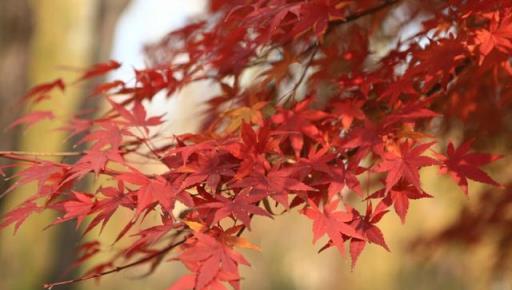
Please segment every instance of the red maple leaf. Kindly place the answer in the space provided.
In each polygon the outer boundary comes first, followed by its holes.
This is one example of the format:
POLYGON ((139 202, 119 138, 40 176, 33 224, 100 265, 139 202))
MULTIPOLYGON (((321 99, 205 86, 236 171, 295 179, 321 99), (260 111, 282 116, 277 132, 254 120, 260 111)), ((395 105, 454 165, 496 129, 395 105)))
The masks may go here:
POLYGON ((379 198, 385 197, 381 201, 377 206, 377 211, 381 211, 386 209, 393 204, 396 214, 400 217, 402 223, 405 223, 406 217, 408 211, 409 205, 409 200, 412 199, 430 198, 432 196, 428 194, 423 191, 418 191, 418 189, 404 179, 400 179, 400 181, 386 194, 384 189, 378 191, 369 196, 368 199, 379 198))
POLYGON ((303 211, 306 216, 313 220, 313 243, 317 242, 319 238, 326 234, 342 255, 344 255, 345 251, 343 235, 350 237, 362 239, 363 238, 350 223, 354 219, 353 212, 348 212, 336 211, 340 201, 338 200, 333 200, 324 206, 323 213, 313 201, 309 200, 308 205, 303 211))
POLYGON ((33 182, 37 182, 37 193, 41 196, 44 192, 43 187, 49 183, 56 183, 59 185, 61 185, 62 178, 64 177, 66 170, 64 166, 48 161, 42 161, 38 163, 19 171, 14 175, 17 179, 9 188, 6 192, 10 192, 14 189, 33 182))
POLYGON ((272 217, 268 212, 257 205, 257 203, 265 196, 251 194, 252 188, 246 188, 239 191, 233 199, 226 198, 220 195, 215 196, 217 201, 205 203, 200 207, 216 209, 213 221, 214 224, 226 217, 232 216, 237 220, 241 221, 243 225, 250 229, 250 223, 252 215, 258 215, 272 217))
POLYGON ((269 167, 268 162, 265 157, 266 152, 281 152, 278 147, 279 141, 270 137, 271 129, 267 123, 256 132, 250 125, 244 123, 241 127, 240 134, 241 142, 237 142, 229 143, 224 146, 225 150, 235 157, 241 160, 238 170, 234 177, 237 181, 248 175, 258 166, 269 167))
POLYGON ((117 149, 113 150, 108 150, 104 151, 96 149, 93 149, 86 152, 76 163, 70 170, 70 175, 66 178, 65 182, 72 180, 81 179, 90 172, 94 172, 96 176, 101 172, 105 170, 109 161, 115 161, 123 164, 124 160, 120 153, 117 149))
POLYGON ((134 104, 131 112, 121 105, 116 103, 109 99, 111 105, 121 116, 126 122, 126 125, 130 126, 141 127, 145 130, 146 134, 149 132, 148 126, 154 126, 159 125, 163 122, 161 118, 163 116, 156 116, 147 118, 146 110, 143 105, 139 102, 134 102, 134 104))
POLYGON ((123 136, 133 136, 127 129, 121 128, 117 124, 108 122, 110 123, 100 123, 101 127, 89 133, 83 137, 79 144, 86 142, 93 142, 91 147, 91 151, 98 150, 102 150, 106 149, 117 150, 121 145, 123 140, 123 136))
MULTIPOLYGON (((134 202, 130 195, 126 194, 124 184, 120 181, 117 188, 111 187, 100 188, 97 192, 101 192, 104 198, 96 198, 96 204, 95 208, 90 212, 96 214, 97 214, 92 220, 84 231, 85 234, 101 223, 100 233, 102 231, 106 224, 110 219, 112 215, 116 212, 119 207, 135 208, 134 202)), ((125 233, 126 227, 122 231, 117 237, 116 241, 122 237, 125 233)), ((129 224, 133 225, 131 220, 129 224)))
POLYGON ((405 142, 398 145, 398 148, 393 150, 381 153, 381 162, 377 163, 372 169, 377 172, 383 172, 387 173, 385 182, 386 188, 386 192, 390 191, 400 180, 402 177, 413 185, 418 191, 422 191, 420 186, 419 171, 421 167, 434 165, 439 163, 438 161, 432 158, 421 155, 435 143, 428 143, 420 144, 415 146, 405 142))
POLYGON ((488 164, 501 158, 502 157, 498 155, 479 153, 469 153, 473 141, 467 141, 455 149, 454 145, 450 142, 447 149, 447 157, 441 156, 443 162, 441 168, 441 172, 449 174, 457 183, 467 196, 468 192, 468 184, 467 179, 496 186, 502 186, 494 180, 486 173, 478 167, 488 164))
MULTIPOLYGON (((236 282, 241 278, 238 271, 238 265, 250 265, 244 257, 236 252, 227 244, 205 233, 196 231, 193 236, 185 246, 184 252, 177 257, 182 261, 189 269, 193 271, 194 285, 193 289, 205 289, 213 283, 217 284, 221 281, 236 282)), ((186 278, 186 283, 183 281, 177 281, 181 284, 183 283, 187 285, 191 284, 190 278, 186 278)))
POLYGON ((213 151, 197 155, 197 160, 192 161, 176 169, 176 172, 188 174, 182 184, 182 189, 204 182, 212 189, 215 190, 223 177, 231 177, 235 175, 234 168, 236 164, 229 163, 227 157, 229 154, 224 153, 224 154, 213 151))
POLYGON ((32 199, 29 199, 2 217, 2 221, 0 224, 0 230, 14 223, 15 224, 14 233, 16 233, 19 228, 23 223, 31 214, 39 212, 43 210, 43 208, 38 206, 32 199))
POLYGON ((27 128, 43 120, 48 119, 46 120, 51 120, 55 119, 55 116, 53 112, 49 111, 33 111, 16 120, 7 127, 7 129, 11 129, 17 126, 22 125, 26 125, 27 128))
POLYGON ((358 234, 364 238, 351 238, 350 243, 350 252, 352 260, 352 267, 354 267, 360 254, 367 243, 373 243, 378 245, 389 251, 389 248, 386 243, 383 235, 380 229, 375 225, 388 211, 381 209, 374 210, 370 201, 367 205, 365 216, 362 215, 353 208, 352 211, 354 218, 350 224, 356 229, 358 234))
POLYGON ((92 210, 95 204, 94 196, 90 194, 78 192, 73 192, 72 194, 74 198, 64 201, 55 207, 62 207, 66 214, 62 217, 57 219, 53 224, 61 223, 73 219, 77 219, 76 226, 78 228, 82 222, 92 210))
POLYGON ((155 178, 149 178, 141 172, 134 169, 131 170, 133 171, 120 174, 116 176, 116 180, 139 186, 139 188, 135 191, 137 198, 136 214, 138 215, 144 210, 151 206, 153 203, 158 202, 166 212, 170 212, 174 208, 174 204, 177 198, 177 196, 181 191, 179 188, 181 182, 171 183, 160 175, 155 178))
POLYGON ((94 92, 95 96, 96 95, 104 94, 110 92, 115 88, 119 88, 117 89, 121 90, 125 88, 125 82, 124 82, 120 80, 115 80, 115 81, 104 83, 101 84, 95 87, 94 92))
POLYGON ((299 103, 291 110, 282 110, 278 113, 272 116, 272 120, 274 123, 279 125, 276 131, 281 131, 288 134, 292 146, 295 151, 296 156, 300 156, 300 152, 302 149, 304 142, 304 135, 316 140, 320 140, 321 136, 320 131, 315 123, 328 117, 330 115, 322 111, 308 109, 308 107, 311 103, 313 99, 309 98, 299 103))
POLYGON ((489 29, 483 29, 476 31, 476 35, 475 40, 476 44, 479 45, 479 50, 482 55, 479 62, 482 62, 484 57, 488 55, 495 49, 497 49, 505 53, 510 53, 512 50, 512 16, 508 15, 502 19, 500 19, 500 12, 495 12, 490 19, 490 25, 489 29))
POLYGON ((345 130, 348 130, 351 126, 354 119, 364 120, 366 117, 362 110, 362 106, 364 105, 365 101, 356 99, 354 100, 345 100, 337 102, 333 104, 333 114, 340 117, 342 125, 345 130))
POLYGON ((104 63, 99 63, 94 65, 89 69, 84 72, 75 82, 83 81, 84 80, 102 75, 103 75, 113 70, 117 69, 122 66, 119 62, 112 60, 109 61, 104 63))
POLYGON ((297 172, 298 168, 285 168, 281 169, 273 168, 266 174, 256 170, 246 177, 239 181, 235 182, 232 186, 235 188, 253 187, 255 194, 262 194, 266 196, 271 196, 274 200, 282 205, 287 209, 289 205, 289 194, 294 191, 316 191, 316 189, 307 185, 291 176, 297 172))
POLYGON ((65 88, 65 85, 62 79, 57 79, 55 80, 47 83, 43 83, 32 88, 31 88, 29 92, 23 96, 23 99, 27 100, 32 99, 36 103, 40 102, 41 101, 50 97, 49 92, 57 88, 64 92, 65 88))
POLYGON ((303 33, 308 30, 312 29, 315 34, 316 34, 320 39, 327 29, 329 21, 343 19, 345 15, 345 9, 350 3, 350 1, 335 1, 315 0, 304 3, 301 7, 299 20, 291 32, 292 35, 297 35, 303 33))
POLYGON ((346 183, 350 186, 353 186, 352 182, 346 180, 350 174, 346 175, 345 165, 336 160, 336 155, 329 151, 328 147, 324 147, 317 150, 311 148, 308 154, 308 158, 300 158, 297 163, 297 166, 300 170, 302 176, 306 176, 311 174, 315 174, 315 181, 310 185, 315 185, 328 184, 328 197, 330 198, 335 194, 342 191, 346 183))

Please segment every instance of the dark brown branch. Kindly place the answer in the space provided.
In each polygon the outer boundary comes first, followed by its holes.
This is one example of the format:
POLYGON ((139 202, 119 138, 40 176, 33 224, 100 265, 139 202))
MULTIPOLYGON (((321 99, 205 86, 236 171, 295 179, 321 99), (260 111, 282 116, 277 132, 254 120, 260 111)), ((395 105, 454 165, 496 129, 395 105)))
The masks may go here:
MULTIPOLYGON (((392 6, 400 2, 402 0, 385 0, 380 4, 368 9, 353 13, 345 18, 338 20, 331 21, 328 26, 326 32, 325 30, 325 35, 329 34, 334 29, 341 26, 358 20, 366 16, 372 15, 392 6)), ((302 53, 306 54, 320 45, 316 42, 309 47, 302 53)))
POLYGON ((298 89, 303 82, 312 63, 318 51, 319 46, 315 46, 312 51, 308 60, 299 78, 289 92, 285 94, 277 100, 279 100, 288 97, 287 101, 291 98, 294 100, 298 89))
POLYGON ((159 257, 163 255, 182 244, 188 239, 185 238, 180 241, 169 245, 161 250, 145 257, 128 264, 122 266, 116 267, 111 270, 106 271, 89 275, 75 279, 46 284, 43 285, 44 288, 51 290, 53 287, 66 285, 101 277, 107 275, 115 273, 138 265, 143 264, 151 260, 159 257))
POLYGON ((385 0, 384 2, 373 7, 350 15, 345 18, 338 20, 332 21, 329 25, 328 29, 326 33, 331 30, 340 25, 355 21, 363 17, 370 15, 372 15, 382 10, 400 2, 402 0, 385 0))

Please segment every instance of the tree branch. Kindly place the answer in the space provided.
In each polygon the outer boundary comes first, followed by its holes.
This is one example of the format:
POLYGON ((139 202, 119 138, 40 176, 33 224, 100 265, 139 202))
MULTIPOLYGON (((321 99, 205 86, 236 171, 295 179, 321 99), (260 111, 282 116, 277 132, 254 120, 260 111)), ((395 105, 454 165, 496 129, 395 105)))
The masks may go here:
POLYGON ((328 31, 336 27, 336 26, 344 24, 355 21, 363 17, 374 14, 397 3, 401 1, 402 0, 385 0, 384 2, 373 7, 350 15, 345 18, 338 20, 333 21, 329 24, 328 31))
POLYGON ((19 151, 0 151, 0 157, 2 157, 10 159, 11 158, 7 156, 17 155, 18 156, 32 156, 53 157, 59 157, 74 156, 78 156, 86 154, 83 152, 54 152, 56 153, 48 152, 39 152, 19 151))
POLYGON ((155 258, 159 257, 163 255, 182 244, 188 239, 186 237, 180 241, 169 245, 161 250, 157 252, 140 259, 128 264, 122 266, 116 267, 111 270, 106 271, 85 276, 75 279, 57 282, 42 285, 43 287, 49 290, 53 289, 53 287, 67 285, 96 278, 107 275, 115 273, 123 270, 129 268, 145 263, 155 258))

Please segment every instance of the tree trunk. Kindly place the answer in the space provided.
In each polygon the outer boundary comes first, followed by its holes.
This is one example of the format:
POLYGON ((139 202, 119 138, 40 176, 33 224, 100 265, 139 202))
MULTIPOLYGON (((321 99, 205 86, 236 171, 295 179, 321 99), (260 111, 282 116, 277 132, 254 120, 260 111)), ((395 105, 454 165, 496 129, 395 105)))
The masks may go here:
MULTIPOLYGON (((34 0, 27 3, 21 0, 1 0, 0 9, 0 77, 0 125, 3 127, 15 118, 7 115, 20 111, 21 104, 13 97, 22 96, 27 89, 27 84, 32 85, 53 80, 60 77, 68 81, 76 79, 81 69, 108 58, 114 30, 118 17, 129 0, 34 0), (24 35, 30 33, 30 29, 24 26, 30 26, 34 28, 32 37, 24 35), (7 91, 4 82, 15 87, 7 91), (16 17, 6 17, 6 13, 16 17), (32 10, 32 17, 28 14, 32 10)), ((10 265, 0 270, 0 289, 40 289, 43 283, 63 279, 73 273, 65 271, 75 258, 75 250, 79 237, 72 224, 57 227, 41 232, 54 218, 47 213, 28 220, 18 236, 11 237, 6 231, 0 233, 0 265, 10 265)), ((85 105, 89 107, 93 105, 84 98, 86 88, 91 84, 67 87, 64 95, 58 93, 50 100, 29 108, 39 110, 52 110, 57 117, 56 122, 42 122, 23 132, 20 137, 16 150, 47 152, 66 151, 69 147, 62 132, 54 130, 72 117, 78 109, 85 105)), ((8 194, 6 206, 10 210, 34 192, 34 187, 27 186, 8 194)), ((12 138, 3 138, 0 142, 1 148, 15 149, 12 138)), ((74 285, 67 288, 61 289, 73 289, 74 285)))

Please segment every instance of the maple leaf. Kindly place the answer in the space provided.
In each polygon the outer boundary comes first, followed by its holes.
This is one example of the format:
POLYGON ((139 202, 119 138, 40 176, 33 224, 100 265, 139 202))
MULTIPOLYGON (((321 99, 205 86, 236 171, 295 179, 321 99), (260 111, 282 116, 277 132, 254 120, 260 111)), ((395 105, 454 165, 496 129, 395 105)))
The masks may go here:
POLYGON ((30 199, 19 205, 14 209, 3 216, 0 225, 0 230, 14 223, 15 225, 14 230, 15 234, 23 223, 31 214, 40 212, 44 209, 40 207, 32 200, 30 199))
POLYGON ((377 206, 377 211, 382 211, 389 207, 389 206, 393 205, 395 211, 400 218, 403 225, 405 223, 408 210, 409 206, 409 200, 412 199, 431 198, 432 196, 428 194, 423 191, 418 191, 418 189, 403 179, 401 179, 389 192, 385 193, 385 189, 380 190, 374 193, 368 197, 368 199, 379 198, 385 197, 381 201, 377 206))
POLYGON ((218 201, 206 203, 200 206, 203 208, 209 208, 216 209, 213 221, 212 223, 215 224, 224 218, 232 215, 236 219, 240 221, 250 230, 250 223, 252 215, 266 216, 272 218, 272 216, 265 210, 256 205, 265 196, 251 194, 252 188, 246 188, 239 191, 233 199, 226 198, 220 195, 215 197, 218 201))
POLYGON ((352 262, 352 268, 354 267, 360 254, 365 247, 366 243, 373 243, 378 245, 389 251, 389 248, 386 243, 383 235, 380 229, 375 225, 388 211, 381 209, 374 211, 371 203, 367 204, 366 212, 364 216, 354 209, 352 211, 354 218, 350 224, 355 228, 357 232, 362 238, 355 237, 350 239, 350 251, 352 262))
POLYGON ((491 154, 477 153, 470 153, 469 151, 473 142, 472 139, 462 144, 456 149, 451 141, 448 145, 446 157, 440 156, 443 162, 441 166, 441 172, 450 175, 467 196, 468 192, 468 184, 467 179, 470 179, 479 182, 495 186, 502 186, 494 180, 486 173, 478 167, 488 164, 501 158, 501 156, 491 154))
POLYGON ((411 78, 407 77, 402 77, 388 84, 385 89, 378 98, 389 99, 389 103, 394 104, 402 94, 416 95, 417 92, 413 85, 411 78))
POLYGON ((476 35, 475 40, 476 44, 479 45, 479 50, 482 56, 480 58, 480 64, 482 63, 484 58, 492 52, 495 48, 505 53, 509 54, 512 50, 512 16, 509 15, 500 20, 499 11, 493 14, 490 20, 490 25, 489 30, 483 29, 476 31, 476 35))
POLYGON ((168 157, 175 156, 180 156, 183 165, 187 164, 193 155, 199 154, 203 151, 212 150, 214 142, 209 141, 205 142, 200 142, 196 144, 186 144, 179 138, 187 136, 176 137, 178 143, 176 147, 170 149, 167 154, 168 157))
POLYGON ((223 114, 227 117, 231 119, 225 130, 227 134, 233 133, 241 127, 243 123, 263 125, 263 115, 261 111, 267 104, 267 102, 259 102, 251 106, 245 106, 230 110, 223 114))
POLYGON ((79 144, 87 142, 94 142, 91 147, 91 151, 97 151, 105 149, 117 150, 121 146, 123 139, 123 135, 131 136, 132 135, 128 130, 120 128, 117 124, 113 123, 101 123, 100 126, 102 127, 89 133, 80 140, 79 144))
POLYGON ((383 172, 387 173, 385 182, 386 186, 386 192, 390 191, 400 180, 401 178, 405 178, 409 182, 419 191, 422 192, 420 184, 419 173, 418 171, 421 167, 434 165, 440 163, 436 160, 422 155, 425 151, 431 147, 434 143, 429 143, 419 144, 415 146, 406 142, 398 145, 398 148, 394 149, 394 150, 381 153, 381 162, 377 163, 372 169, 377 172, 383 172))
POLYGON ((375 124, 370 121, 366 119, 363 126, 359 127, 353 127, 345 137, 339 140, 339 146, 343 149, 350 149, 359 148, 359 150, 365 150, 373 147, 381 143, 381 139, 380 135, 386 132, 384 128, 381 125, 383 124, 375 124))
POLYGON ((235 180, 240 180, 254 171, 256 167, 267 168, 271 167, 265 155, 270 152, 275 152, 279 154, 280 151, 279 146, 280 141, 270 136, 271 129, 267 124, 259 129, 257 132, 248 124, 243 123, 241 127, 240 134, 241 142, 230 142, 224 145, 224 149, 236 158, 240 160, 239 163, 238 169, 234 177, 235 180))
POLYGON ((345 251, 343 235, 350 237, 358 238, 362 239, 363 238, 356 230, 356 229, 349 224, 354 218, 352 213, 350 212, 335 211, 339 204, 340 200, 333 200, 324 206, 323 212, 319 209, 315 203, 310 200, 308 202, 308 207, 304 209, 303 213, 308 217, 313 220, 313 243, 314 243, 325 234, 326 234, 342 255, 344 255, 345 251))
POLYGON ((345 15, 345 8, 353 1, 336 1, 315 0, 304 3, 301 7, 300 14, 300 20, 291 32, 294 36, 305 32, 311 29, 320 39, 327 29, 329 21, 343 19, 345 15))
POLYGON ((134 236, 138 237, 128 248, 124 250, 124 255, 128 257, 133 255, 138 252, 144 252, 153 244, 158 241, 167 234, 175 227, 175 223, 170 219, 166 218, 162 218, 162 224, 143 229, 134 235, 134 236))
POLYGON ((51 120, 55 119, 55 116, 53 112, 49 111, 33 111, 16 120, 7 127, 7 129, 11 129, 17 126, 22 125, 26 125, 26 129, 27 128, 43 120, 51 120))
POLYGON ((67 124, 57 129, 60 130, 69 132, 69 137, 67 138, 70 138, 83 132, 89 131, 94 122, 90 120, 83 119, 77 118, 71 118, 73 119, 69 120, 67 124))
POLYGON ((297 167, 302 168, 308 169, 308 172, 313 170, 327 174, 331 174, 333 169, 329 163, 336 158, 336 155, 329 151, 328 147, 319 148, 318 150, 312 147, 309 152, 307 158, 301 158, 298 160, 297 167))
MULTIPOLYGON (((297 163, 297 167, 301 169, 303 175, 308 175, 317 172, 319 172, 323 174, 311 185, 328 184, 328 197, 330 198, 335 194, 341 191, 345 185, 347 176, 345 170, 345 165, 338 162, 333 162, 336 158, 335 154, 329 151, 329 147, 324 147, 317 150, 311 148, 307 158, 300 158, 297 163)), ((352 185, 351 181, 346 183, 352 185)))
POLYGON ((405 103, 399 102, 395 102, 395 108, 392 113, 386 117, 384 122, 388 125, 398 122, 404 123, 405 122, 409 122, 420 119, 431 119, 440 115, 427 108, 433 100, 433 98, 427 98, 423 100, 405 103))
POLYGON ((271 118, 274 123, 280 126, 276 129, 279 131, 288 132, 290 141, 292 146, 295 151, 296 156, 300 156, 300 151, 302 150, 304 142, 303 134, 311 138, 316 140, 321 138, 320 131, 314 122, 317 122, 326 118, 330 115, 325 112, 307 109, 313 99, 309 98, 299 103, 291 110, 282 110, 271 118))
POLYGON ((101 252, 101 244, 98 240, 94 240, 92 241, 86 242, 80 245, 77 249, 77 257, 73 263, 72 265, 73 267, 77 267, 81 265, 86 261, 90 259, 97 254, 101 252))
POLYGON ((95 87, 94 92, 95 95, 103 94, 107 93, 116 88, 119 88, 120 90, 124 89, 126 84, 123 81, 119 80, 115 80, 115 81, 104 83, 101 84, 95 87))
POLYGON ((192 274, 188 275, 185 275, 171 285, 167 290, 189 290, 194 289, 196 278, 196 276, 192 274))
POLYGON ((232 168, 236 165, 226 162, 225 158, 227 154, 221 155, 215 152, 209 152, 209 153, 198 155, 198 160, 191 162, 176 169, 176 172, 183 173, 187 173, 188 175, 182 183, 182 190, 193 185, 205 182, 212 190, 217 188, 223 176, 232 177, 235 173, 232 168), (225 162, 225 164, 221 163, 225 162))
POLYGON ((279 35, 286 31, 282 27, 283 22, 286 18, 289 15, 297 17, 300 15, 301 3, 287 3, 281 6, 273 7, 268 5, 264 5, 255 9, 251 14, 247 15, 245 21, 256 24, 269 23, 263 28, 267 31, 262 34, 262 41, 270 41, 274 35, 279 35))
POLYGON ((273 168, 266 174, 256 171, 233 184, 232 187, 239 188, 252 187, 255 194, 262 194, 270 196, 276 201, 281 204, 287 209, 289 205, 288 197, 291 191, 316 191, 316 189, 307 185, 291 176, 299 169, 297 168, 285 168, 283 169, 273 168))
POLYGON ((240 279, 238 271, 238 265, 250 265, 244 257, 234 251, 226 244, 209 235, 196 230, 193 234, 193 239, 189 240, 190 244, 185 244, 186 249, 178 257, 185 265, 195 273, 194 278, 194 289, 206 289, 211 283, 215 283, 219 280, 236 281, 240 279))
POLYGON ((90 194, 78 192, 72 192, 74 199, 64 201, 60 204, 65 212, 65 214, 63 217, 56 219, 58 220, 52 224, 61 223, 76 218, 76 228, 78 228, 84 219, 92 210, 95 204, 94 196, 90 194))
POLYGON ((84 80, 95 77, 103 75, 113 70, 115 70, 121 67, 121 65, 119 62, 112 60, 109 61, 104 63, 99 63, 94 65, 89 69, 84 72, 75 82, 83 81, 84 80))
POLYGON ((93 148, 92 150, 85 152, 84 156, 79 159, 76 163, 70 170, 70 174, 65 181, 68 181, 76 179, 81 179, 90 172, 94 172, 96 176, 107 168, 107 164, 111 161, 114 161, 120 163, 124 163, 124 160, 120 153, 117 149, 112 149, 104 151, 97 149, 93 148))
POLYGON ((431 90, 434 85, 444 89, 452 78, 452 75, 456 73, 456 68, 465 62, 468 53, 466 45, 454 38, 447 38, 436 41, 432 41, 425 49, 416 51, 414 52, 415 62, 414 60, 415 65, 409 67, 404 76, 407 79, 414 78, 414 76, 421 76, 424 80, 424 84, 422 87, 422 92, 427 93, 431 90))
POLYGON ((361 109, 365 102, 363 100, 359 100, 346 100, 337 102, 333 104, 333 114, 337 115, 341 119, 342 125, 345 130, 348 130, 351 126, 354 119, 363 120, 367 118, 361 109))
POLYGON ((37 191, 39 195, 43 195, 44 191, 44 187, 49 183, 57 183, 58 187, 63 184, 61 182, 65 174, 66 170, 63 166, 53 163, 49 161, 42 161, 38 163, 19 171, 14 175, 17 179, 9 188, 6 192, 10 192, 14 189, 33 182, 37 182, 37 191))
POLYGON ((361 253, 364 249, 366 245, 366 241, 361 239, 351 239, 350 242, 349 246, 349 250, 351 258, 352 263, 351 267, 354 268, 361 253))
POLYGON ((131 112, 126 109, 122 106, 116 103, 109 99, 111 106, 127 121, 126 125, 140 127, 142 127, 148 135, 149 131, 148 126, 155 126, 159 125, 163 122, 161 118, 163 116, 158 116, 147 118, 147 114, 145 109, 143 105, 139 102, 135 102, 131 112))
MULTIPOLYGON (((133 200, 129 194, 128 196, 125 192, 124 184, 120 181, 117 188, 113 187, 109 187, 101 188, 97 191, 102 193, 106 198, 96 198, 95 204, 95 208, 89 214, 97 214, 88 225, 86 229, 84 230, 84 234, 90 231, 94 228, 101 223, 100 233, 102 232, 105 226, 112 216, 117 210, 119 207, 123 206, 127 208, 135 208, 133 200)), ((116 239, 116 243, 126 232, 124 231, 129 229, 127 225, 121 232, 116 239)), ((129 225, 134 225, 130 220, 129 225)))
POLYGON ((32 99, 36 103, 37 103, 50 97, 49 94, 51 91, 57 88, 64 92, 65 88, 65 85, 62 79, 57 79, 55 80, 47 83, 43 83, 32 88, 31 88, 29 92, 23 96, 23 99, 27 100, 32 99))
MULTIPOLYGON (((256 158, 263 160, 266 152, 280 152, 279 148, 279 141, 270 136, 271 130, 270 126, 267 123, 256 131, 248 124, 244 123, 241 127, 240 134, 241 142, 231 143, 226 145, 225 148, 229 153, 243 162, 246 161, 254 162, 256 158)), ((239 171, 243 171, 243 165, 241 165, 239 171)), ((238 172, 236 176, 241 177, 238 172)))
POLYGON ((163 209, 170 213, 174 207, 174 203, 176 200, 177 196, 181 191, 179 181, 175 184, 171 184, 167 180, 160 176, 153 178, 149 178, 142 173, 134 169, 131 170, 133 171, 120 174, 116 176, 116 180, 140 186, 136 191, 137 199, 136 215, 140 214, 143 210, 147 209, 152 203, 158 202, 162 205, 163 209))

